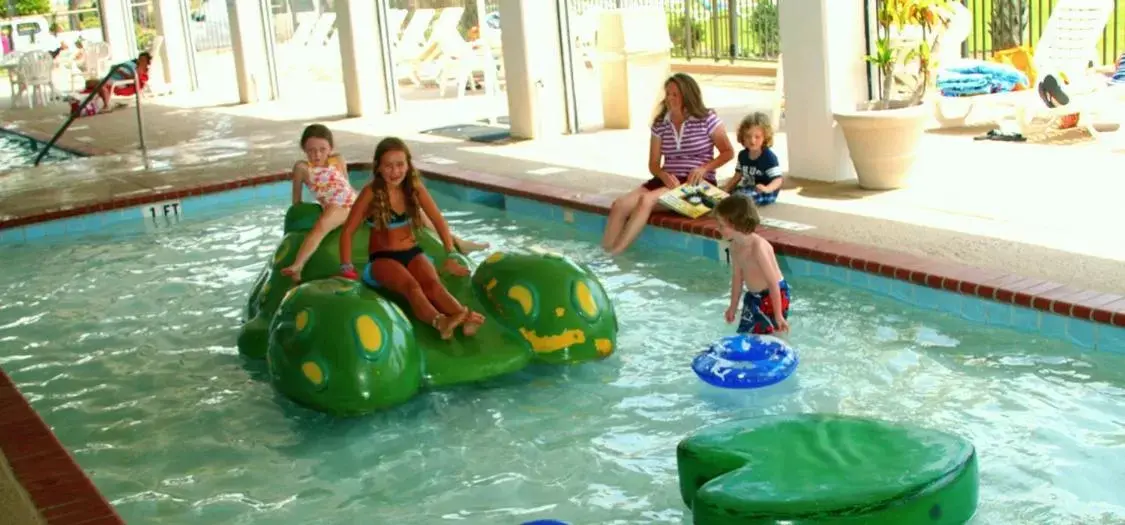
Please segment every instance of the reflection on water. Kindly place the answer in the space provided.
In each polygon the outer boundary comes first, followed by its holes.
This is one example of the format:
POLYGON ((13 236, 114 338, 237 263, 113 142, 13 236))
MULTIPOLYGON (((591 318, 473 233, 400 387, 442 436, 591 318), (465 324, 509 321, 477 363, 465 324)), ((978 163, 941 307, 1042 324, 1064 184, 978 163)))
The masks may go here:
POLYGON ((569 255, 594 267, 615 299, 621 326, 618 354, 603 362, 574 367, 538 366, 486 383, 426 393, 396 409, 362 418, 338 420, 294 406, 262 381, 262 364, 244 364, 234 346, 242 308, 254 277, 279 240, 283 208, 259 206, 219 220, 188 220, 172 229, 75 245, 6 248, 0 292, 0 362, 129 523, 367 523, 430 524, 452 519, 467 523, 514 523, 548 517, 579 523, 690 523, 690 516, 678 495, 674 448, 680 439, 703 425, 748 415, 819 411, 875 416, 946 429, 972 438, 980 453, 982 482, 980 523, 1115 523, 1125 521, 1125 497, 1114 483, 1125 475, 1125 376, 1124 360, 1013 332, 983 328, 825 282, 793 279, 792 342, 801 353, 801 366, 792 379, 759 391, 725 391, 706 386, 690 371, 690 360, 707 342, 731 330, 721 319, 726 300, 727 269, 715 263, 642 250, 614 260, 600 254, 591 238, 558 226, 511 219, 494 210, 455 205, 449 214, 457 233, 505 249, 538 244, 569 255))

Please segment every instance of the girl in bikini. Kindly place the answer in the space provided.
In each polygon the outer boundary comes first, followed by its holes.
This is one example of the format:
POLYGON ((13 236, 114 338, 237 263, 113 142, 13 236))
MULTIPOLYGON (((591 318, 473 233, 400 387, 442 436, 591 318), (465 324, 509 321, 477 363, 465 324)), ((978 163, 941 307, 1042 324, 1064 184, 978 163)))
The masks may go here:
MULTIPOLYGON (((455 251, 454 239, 444 218, 430 194, 422 184, 405 143, 401 139, 391 137, 383 140, 375 147, 373 181, 363 188, 343 227, 340 243, 341 275, 352 280, 360 279, 351 262, 351 239, 360 222, 366 220, 371 229, 369 240, 369 261, 363 272, 363 281, 370 285, 375 282, 407 299, 415 317, 437 329, 443 339, 449 340, 459 325, 466 336, 473 336, 484 322, 484 317, 462 305, 452 296, 440 281, 436 269, 418 245, 412 229, 422 224, 424 215, 431 219, 447 253, 455 251)), ((444 264, 445 271, 458 276, 468 275, 468 270, 449 257, 444 264)))
POLYGON ((300 282, 303 267, 327 234, 344 223, 356 198, 356 193, 348 179, 347 165, 343 158, 333 151, 334 145, 332 133, 325 125, 314 124, 305 128, 300 139, 300 145, 306 156, 306 160, 298 161, 293 168, 292 203, 297 204, 302 203, 302 185, 307 186, 315 195, 322 208, 322 213, 302 244, 292 265, 281 270, 282 274, 291 278, 294 283, 300 282))

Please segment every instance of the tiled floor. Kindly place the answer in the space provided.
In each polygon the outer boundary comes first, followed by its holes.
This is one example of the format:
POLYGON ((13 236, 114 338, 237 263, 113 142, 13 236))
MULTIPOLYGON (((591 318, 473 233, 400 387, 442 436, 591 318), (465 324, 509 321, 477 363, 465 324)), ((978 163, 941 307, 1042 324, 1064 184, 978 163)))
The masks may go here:
MULTIPOLYGON (((1108 242, 1117 230, 1107 211, 1116 209, 1125 184, 1119 174, 1122 155, 1086 142, 1063 146, 972 141, 971 134, 932 133, 925 137, 915 178, 909 189, 882 193, 862 191, 853 184, 828 184, 792 179, 779 204, 764 211, 767 217, 813 226, 808 235, 875 246, 892 246, 906 253, 1019 273, 1105 291, 1125 292, 1125 243, 1108 242)), ((411 142, 420 161, 444 168, 466 168, 544 182, 586 194, 614 195, 644 179, 646 130, 607 130, 542 140, 486 145, 420 134, 419 130, 458 119, 456 102, 396 117, 352 119, 317 118, 317 107, 266 105, 199 108, 204 100, 165 98, 145 105, 148 144, 155 149, 146 162, 136 152, 136 119, 131 109, 83 120, 65 136, 64 145, 80 148, 96 147, 121 154, 0 176, 0 221, 103 201, 107 195, 140 198, 169 189, 188 189, 288 168, 297 157, 295 138, 304 124, 315 119, 332 123, 339 148, 349 160, 367 160, 378 138, 395 133, 411 142), (536 175, 536 168, 557 167, 556 174, 536 175)), ((731 129, 747 110, 769 106, 769 93, 725 86, 704 86, 731 129)), ((57 110, 4 112, 2 125, 40 136, 51 134, 62 119, 57 110)), ((780 133, 776 150, 786 151, 784 133, 780 133)))

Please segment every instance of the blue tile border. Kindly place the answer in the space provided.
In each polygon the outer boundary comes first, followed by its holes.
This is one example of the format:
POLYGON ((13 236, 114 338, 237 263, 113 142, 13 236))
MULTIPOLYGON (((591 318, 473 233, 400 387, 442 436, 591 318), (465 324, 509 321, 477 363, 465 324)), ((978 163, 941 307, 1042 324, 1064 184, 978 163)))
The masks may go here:
MULTIPOLYGON (((959 317, 967 321, 1042 335, 1049 338, 1069 342, 1079 347, 1125 354, 1125 328, 1099 323, 930 287, 839 266, 783 255, 779 260, 787 276, 824 279, 892 298, 916 307, 959 317)), ((534 200, 428 178, 426 184, 431 191, 460 200, 503 210, 514 215, 565 224, 587 234, 600 234, 604 229, 606 219, 603 215, 534 200)), ((0 246, 32 242, 70 239, 113 229, 115 233, 142 231, 149 227, 140 210, 150 205, 137 206, 0 230, 0 246)), ((271 204, 283 205, 289 200, 290 182, 273 182, 180 199, 184 221, 199 217, 208 218, 250 205, 271 204)), ((644 230, 637 242, 638 247, 673 251, 721 263, 726 261, 722 243, 707 237, 651 226, 644 230)), ((351 176, 353 183, 365 183, 366 173, 353 170, 351 176)))

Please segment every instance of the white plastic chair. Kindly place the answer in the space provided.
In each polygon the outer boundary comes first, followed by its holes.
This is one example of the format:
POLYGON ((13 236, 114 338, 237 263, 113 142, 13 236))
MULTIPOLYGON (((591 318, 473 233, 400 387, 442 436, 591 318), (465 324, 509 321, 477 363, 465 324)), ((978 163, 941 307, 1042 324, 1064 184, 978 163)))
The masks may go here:
POLYGON ((31 93, 28 107, 45 106, 55 94, 55 90, 52 80, 52 73, 54 65, 54 59, 48 51, 32 51, 23 54, 19 60, 19 92, 14 96, 19 100, 30 87, 31 93))
MULTIPOLYGON (((944 126, 951 122, 963 122, 976 104, 981 103, 1008 106, 1005 117, 1014 119, 1024 136, 1033 133, 1032 123, 1036 116, 1047 114, 1050 118, 1048 128, 1060 117, 1082 111, 1078 99, 1092 95, 1104 86, 1105 82, 1093 82, 1090 73, 1090 60, 1096 57, 1096 46, 1114 9, 1114 0, 1059 0, 1053 9, 1044 31, 1034 49, 1032 58, 1037 75, 1041 78, 1047 74, 1064 75, 1071 81, 1066 89, 1073 101, 1065 107, 1050 109, 1044 105, 1036 89, 1006 93, 965 97, 938 97, 935 109, 937 118, 944 126), (961 115, 948 115, 950 106, 960 106, 963 111, 961 115)), ((973 60, 963 59, 960 64, 972 63, 973 60)))

